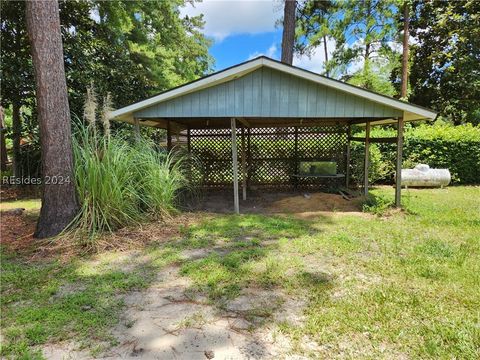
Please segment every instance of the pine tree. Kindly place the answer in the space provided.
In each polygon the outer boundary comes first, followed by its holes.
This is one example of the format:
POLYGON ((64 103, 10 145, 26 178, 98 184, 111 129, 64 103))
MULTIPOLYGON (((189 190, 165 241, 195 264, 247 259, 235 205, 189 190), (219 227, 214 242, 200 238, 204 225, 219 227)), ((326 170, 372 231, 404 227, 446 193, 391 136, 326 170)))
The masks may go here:
POLYGON ((41 140, 43 183, 42 206, 34 237, 42 238, 54 236, 60 233, 74 218, 78 209, 74 183, 70 112, 69 107, 64 66, 62 40, 60 29, 59 9, 57 0, 47 0, 39 1, 31 0, 26 3, 26 11, 27 27, 31 45, 33 64, 35 72, 37 106, 41 140))

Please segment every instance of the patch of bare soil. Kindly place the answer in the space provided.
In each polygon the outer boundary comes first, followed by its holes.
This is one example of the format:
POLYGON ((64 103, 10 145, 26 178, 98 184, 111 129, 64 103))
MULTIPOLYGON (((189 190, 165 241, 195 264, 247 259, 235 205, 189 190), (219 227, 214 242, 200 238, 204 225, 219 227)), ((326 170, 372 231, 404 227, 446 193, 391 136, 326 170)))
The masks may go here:
POLYGON ((305 193, 307 194, 294 195, 276 200, 268 208, 268 210, 273 213, 297 213, 320 212, 361 212, 361 198, 346 200, 340 195, 328 193, 305 193))
POLYGON ((180 236, 182 228, 198 221, 203 215, 191 213, 180 214, 170 218, 121 229, 113 233, 105 233, 95 240, 95 248, 81 246, 79 240, 80 234, 67 232, 55 238, 47 239, 33 239, 37 219, 35 216, 24 214, 20 215, 7 212, 0 212, 1 221, 0 244, 9 250, 28 261, 42 261, 49 260, 53 257, 62 262, 69 262, 72 258, 89 253, 102 253, 108 251, 126 251, 138 250, 150 244, 170 241, 180 236))
POLYGON ((202 218, 202 214, 188 213, 181 213, 181 214, 156 221, 139 225, 134 227, 129 227, 121 229, 113 233, 103 235, 97 242, 97 251, 100 252, 111 250, 125 250, 138 249, 146 245, 153 243, 162 243, 177 238, 181 235, 182 229, 198 221, 202 218))
MULTIPOLYGON (((281 291, 256 289, 244 289, 237 298, 214 305, 203 293, 196 291, 190 280, 179 275, 179 266, 171 266, 159 272, 156 281, 145 291, 131 292, 124 297, 126 308, 119 323, 113 330, 112 335, 116 338, 117 345, 103 352, 99 358, 104 359, 275 359, 287 358, 291 347, 289 339, 278 332, 272 323, 274 319, 291 319, 302 316, 303 302, 291 302, 281 291)), ((94 357, 78 349, 71 343, 43 346, 42 351, 44 356, 49 359, 86 359, 94 357)))
MULTIPOLYGON (((313 193, 293 192, 268 192, 250 191, 247 195, 247 200, 240 200, 240 213, 267 214, 289 214, 297 217, 309 219, 318 217, 318 215, 329 216, 339 216, 347 214, 352 215, 365 216, 369 215, 362 212, 362 206, 363 198, 359 197, 347 200, 342 195, 329 193, 317 192, 313 193)), ((202 199, 194 208, 194 210, 215 213, 232 213, 233 209, 233 195, 229 192, 219 192, 213 193, 206 193, 202 199)))

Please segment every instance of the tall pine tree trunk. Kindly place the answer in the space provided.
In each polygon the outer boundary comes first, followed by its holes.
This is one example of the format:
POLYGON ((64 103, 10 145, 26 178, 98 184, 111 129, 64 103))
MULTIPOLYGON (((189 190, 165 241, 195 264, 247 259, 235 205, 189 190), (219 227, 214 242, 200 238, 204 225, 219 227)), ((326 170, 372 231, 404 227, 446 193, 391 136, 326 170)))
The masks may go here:
POLYGON ((26 2, 26 15, 28 32, 31 44, 36 83, 36 91, 38 118, 40 127, 40 133, 42 157, 42 173, 44 180, 41 211, 34 237, 42 238, 54 236, 60 233, 73 219, 77 212, 78 206, 75 190, 73 168, 73 160, 71 134, 71 124, 64 67, 62 40, 60 30, 59 9, 57 0, 47 0, 39 1, 31 0, 26 2))
POLYGON ((4 114, 4 110, 2 106, 0 106, 0 156, 1 158, 0 163, 0 167, 1 171, 6 171, 7 169, 7 161, 8 161, 6 145, 5 136, 5 131, 4 114))
POLYGON ((408 94, 407 95, 408 89, 408 68, 409 46, 409 22, 410 18, 409 13, 409 7, 408 0, 404 1, 404 30, 403 43, 402 66, 402 70, 401 93, 401 97, 403 100, 407 100, 408 94))
POLYGON ((21 161, 20 157, 21 157, 20 151, 21 131, 22 126, 21 121, 21 116, 20 112, 21 108, 19 104, 14 100, 12 107, 12 139, 13 161, 13 175, 18 178, 22 177, 21 168, 21 161))
POLYGON ((327 77, 329 76, 329 72, 327 68, 328 58, 328 49, 327 42, 327 38, 324 34, 323 39, 324 46, 325 62, 326 75, 327 77))
POLYGON ((281 62, 292 65, 293 61, 293 53, 295 37, 295 22, 296 0, 285 0, 284 12, 283 27, 282 43, 282 47, 281 62))

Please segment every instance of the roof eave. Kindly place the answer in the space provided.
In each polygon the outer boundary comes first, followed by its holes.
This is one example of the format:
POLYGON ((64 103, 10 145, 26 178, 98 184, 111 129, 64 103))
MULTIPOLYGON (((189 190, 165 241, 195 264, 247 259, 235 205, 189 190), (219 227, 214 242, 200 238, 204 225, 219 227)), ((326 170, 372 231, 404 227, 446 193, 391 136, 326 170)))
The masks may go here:
POLYGON ((431 120, 435 119, 438 114, 434 111, 373 92, 299 68, 289 65, 264 57, 260 57, 235 66, 234 66, 192 82, 164 92, 150 98, 111 112, 112 119, 120 121, 133 122, 133 113, 140 110, 167 100, 222 83, 242 76, 263 66, 268 67, 285 72, 298 77, 357 96, 403 111, 414 116, 404 120, 408 121, 431 120))
POLYGON ((115 120, 119 120, 125 116, 131 115, 135 112, 158 103, 183 95, 208 87, 237 78, 257 69, 263 65, 263 58, 258 58, 242 64, 205 77, 192 82, 164 92, 153 97, 116 110, 111 113, 111 118, 115 120))

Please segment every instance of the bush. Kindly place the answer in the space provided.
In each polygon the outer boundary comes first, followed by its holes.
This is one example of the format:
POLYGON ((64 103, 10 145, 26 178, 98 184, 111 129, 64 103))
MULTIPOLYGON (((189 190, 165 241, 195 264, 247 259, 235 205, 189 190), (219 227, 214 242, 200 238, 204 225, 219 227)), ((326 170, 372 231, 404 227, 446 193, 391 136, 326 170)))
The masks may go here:
MULTIPOLYGON (((433 126, 424 124, 417 127, 406 126, 405 137, 403 152, 403 168, 411 168, 420 163, 424 163, 433 168, 448 168, 452 176, 452 183, 461 184, 480 184, 480 127, 469 124, 460 126, 454 126, 442 123, 437 123, 433 126)), ((371 150, 371 172, 369 176, 372 183, 377 182, 392 182, 396 161, 396 144, 371 144, 371 150), (376 155, 376 151, 380 151, 380 156, 376 155)), ((396 136, 396 130, 390 129, 372 128, 371 137, 391 137, 396 136)), ((353 160, 361 158, 363 162, 363 144, 352 143, 352 161, 356 168, 360 165, 353 160)), ((354 136, 365 136, 361 133, 354 136)))
POLYGON ((121 138, 107 138, 97 134, 89 127, 78 128, 74 138, 75 177, 81 209, 71 227, 87 236, 91 241, 99 231, 112 231, 121 227, 138 223, 146 218, 151 217, 163 216, 175 210, 176 204, 176 196, 179 190, 187 184, 180 168, 181 160, 174 162, 171 156, 157 148, 152 143, 145 141, 133 144, 121 138))
MULTIPOLYGON (((387 159, 376 144, 370 144, 369 161, 369 182, 372 183, 383 181, 390 176, 390 171, 387 159)), ((363 183, 364 171, 364 163, 365 143, 353 142, 351 144, 351 175, 353 181, 359 184, 363 183)))
POLYGON ((388 210, 392 208, 394 204, 391 200, 389 200, 384 197, 380 196, 376 196, 370 193, 362 205, 363 212, 366 212, 381 216, 385 214, 388 210))

